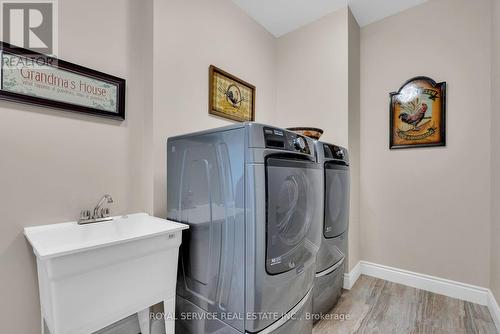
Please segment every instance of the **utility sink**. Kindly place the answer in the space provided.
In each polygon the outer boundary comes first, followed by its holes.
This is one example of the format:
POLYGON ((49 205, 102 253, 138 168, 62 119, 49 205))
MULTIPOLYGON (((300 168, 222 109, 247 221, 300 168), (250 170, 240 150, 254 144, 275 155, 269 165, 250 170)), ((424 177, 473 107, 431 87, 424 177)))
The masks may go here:
POLYGON ((94 332, 135 313, 139 313, 139 319, 144 333, 149 329, 149 306, 163 302, 165 307, 165 316, 166 333, 174 333, 173 315, 175 302, 175 290, 178 254, 182 231, 189 226, 150 216, 144 213, 115 217, 110 221, 84 225, 73 222, 24 228, 25 235, 33 247, 37 262, 42 318, 45 322, 51 334, 88 334, 94 332))

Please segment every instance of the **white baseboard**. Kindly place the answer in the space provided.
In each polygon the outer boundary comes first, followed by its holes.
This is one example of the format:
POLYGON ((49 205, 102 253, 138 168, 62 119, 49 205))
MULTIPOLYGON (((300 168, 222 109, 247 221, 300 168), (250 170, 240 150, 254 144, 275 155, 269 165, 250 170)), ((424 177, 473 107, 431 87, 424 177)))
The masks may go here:
POLYGON ((441 278, 377 264, 365 261, 360 261, 351 272, 344 274, 344 289, 351 289, 361 274, 408 286, 462 300, 482 305, 488 306, 493 319, 498 330, 500 331, 500 308, 491 290, 481 287, 441 278))
POLYGON ((348 273, 344 273, 344 283, 343 285, 344 289, 351 290, 354 285, 358 279, 361 274, 361 264, 359 261, 356 266, 348 273))
POLYGON ((488 305, 488 289, 485 288, 427 275, 377 264, 364 261, 361 261, 361 272, 366 275, 386 280, 392 282, 420 289, 458 299, 482 305, 488 305))
POLYGON ((481 287, 450 280, 400 269, 364 261, 360 261, 353 269, 350 273, 345 274, 344 279, 344 289, 351 289, 361 274, 408 286, 462 300, 482 305, 489 306, 494 298, 490 290, 486 288, 481 287))
POLYGON ((497 329, 500 333, 500 308, 491 290, 487 290, 489 291, 488 298, 489 296, 489 302, 488 306, 492 317, 495 323, 497 329))

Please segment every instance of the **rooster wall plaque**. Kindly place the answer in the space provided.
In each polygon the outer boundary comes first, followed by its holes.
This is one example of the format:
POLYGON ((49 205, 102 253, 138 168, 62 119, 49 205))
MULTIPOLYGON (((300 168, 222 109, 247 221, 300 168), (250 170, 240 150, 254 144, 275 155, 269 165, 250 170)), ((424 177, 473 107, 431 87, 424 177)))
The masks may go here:
POLYGON ((446 82, 437 83, 429 77, 416 77, 409 80, 396 92, 390 93, 390 149, 398 148, 421 147, 442 146, 446 145, 445 129, 446 99, 446 82))
POLYGON ((254 121, 255 99, 255 87, 252 85, 232 75, 212 65, 209 69, 209 113, 215 115, 237 121, 254 121))

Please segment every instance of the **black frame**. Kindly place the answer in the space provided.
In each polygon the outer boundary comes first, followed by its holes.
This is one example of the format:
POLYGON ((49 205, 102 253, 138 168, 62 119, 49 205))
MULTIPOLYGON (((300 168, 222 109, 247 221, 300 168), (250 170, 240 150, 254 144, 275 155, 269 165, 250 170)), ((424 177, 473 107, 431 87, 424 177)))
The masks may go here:
POLYGON ((438 83, 431 78, 426 76, 418 76, 412 78, 408 80, 401 86, 397 92, 391 92, 389 102, 389 143, 390 149, 415 148, 446 146, 446 86, 447 86, 446 82, 442 82, 438 83), (441 98, 442 120, 440 128, 442 135, 442 141, 435 143, 424 144, 406 145, 394 145, 393 140, 393 130, 394 124, 393 115, 395 111, 394 108, 394 97, 400 94, 402 89, 414 81, 425 81, 432 85, 432 87, 440 89, 441 98))
POLYGON ((64 110, 81 113, 121 120, 125 120, 125 94, 126 80, 124 79, 78 65, 26 49, 14 46, 4 42, 0 42, 0 51, 2 55, 0 67, 0 71, 3 71, 3 53, 10 54, 27 59, 35 60, 45 59, 44 65, 71 72, 73 73, 109 83, 117 86, 117 113, 69 103, 43 98, 5 91, 3 89, 3 79, 0 83, 0 100, 3 100, 64 110))

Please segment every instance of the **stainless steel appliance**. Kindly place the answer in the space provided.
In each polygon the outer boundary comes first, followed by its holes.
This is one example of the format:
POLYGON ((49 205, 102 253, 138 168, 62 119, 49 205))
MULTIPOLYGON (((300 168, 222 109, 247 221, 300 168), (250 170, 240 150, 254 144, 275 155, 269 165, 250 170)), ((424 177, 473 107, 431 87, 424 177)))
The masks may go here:
POLYGON ((318 163, 323 167, 324 214, 322 226, 322 240, 320 250, 317 255, 316 266, 316 274, 313 298, 313 310, 316 320, 320 319, 319 315, 327 313, 335 306, 342 292, 344 268, 348 247, 348 234, 350 182, 348 151, 342 147, 318 141, 315 144, 318 163))
POLYGON ((322 168, 316 163, 313 140, 279 128, 253 123, 245 123, 168 139, 168 218, 191 225, 181 247, 177 293, 177 332, 200 334, 220 333, 233 334, 241 333, 306 334, 312 332, 312 319, 308 316, 312 309, 312 290, 315 274, 315 262, 321 239, 322 202, 321 197, 322 168))

